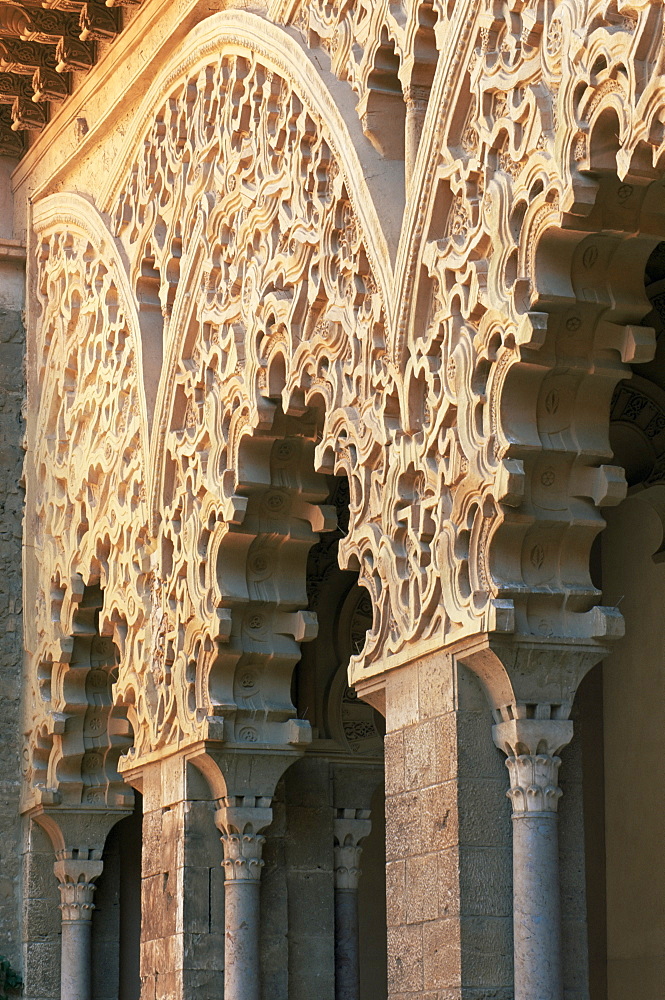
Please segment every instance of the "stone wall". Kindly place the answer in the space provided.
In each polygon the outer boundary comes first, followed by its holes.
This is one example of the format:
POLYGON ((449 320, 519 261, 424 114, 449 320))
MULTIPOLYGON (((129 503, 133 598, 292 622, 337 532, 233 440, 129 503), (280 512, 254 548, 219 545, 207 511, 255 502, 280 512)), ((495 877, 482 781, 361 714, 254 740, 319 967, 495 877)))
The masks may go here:
POLYGON ((12 164, 0 158, 0 178, 2 217, 0 221, 0 733, 2 737, 0 741, 0 954, 10 960, 14 968, 20 968, 19 897, 20 838, 21 825, 18 816, 20 785, 20 705, 23 649, 22 634, 22 582, 21 565, 23 490, 21 486, 24 384, 23 364, 25 339, 22 315, 24 284, 23 249, 10 239, 11 215, 9 201, 9 170, 12 164))
POLYGON ((665 672, 662 665, 665 642, 665 566, 651 557, 662 545, 663 524, 653 508, 638 494, 627 499, 611 516, 603 540, 603 598, 619 603, 626 620, 626 634, 603 665, 604 753, 606 839, 608 1000, 637 996, 644 1000, 660 1000, 665 982, 665 870, 661 859, 665 832, 665 784, 662 779, 665 750, 665 672))

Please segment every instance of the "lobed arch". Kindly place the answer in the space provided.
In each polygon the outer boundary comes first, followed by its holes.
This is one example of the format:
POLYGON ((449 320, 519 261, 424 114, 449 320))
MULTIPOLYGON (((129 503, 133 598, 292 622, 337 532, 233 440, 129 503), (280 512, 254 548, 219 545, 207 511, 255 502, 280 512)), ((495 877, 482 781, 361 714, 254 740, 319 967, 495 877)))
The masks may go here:
POLYGON ((62 801, 70 807, 98 808, 98 798, 123 798, 117 788, 117 757, 133 742, 125 721, 113 716, 108 669, 94 670, 95 645, 114 643, 124 659, 130 627, 139 631, 143 617, 143 565, 147 541, 147 411, 142 392, 140 335, 122 259, 97 210, 84 197, 59 193, 35 204, 33 218, 38 259, 37 299, 40 312, 37 329, 39 411, 35 429, 34 464, 28 484, 34 544, 29 553, 37 576, 36 611, 29 647, 34 662, 25 706, 30 725, 26 760, 28 771, 40 771, 46 780, 27 780, 24 807, 37 808, 62 801), (99 740, 108 742, 91 791, 80 773, 93 774, 93 749, 99 740), (100 716, 93 713, 100 698, 107 708, 100 716), (98 690, 88 690, 95 677, 98 690))
MULTIPOLYGON (((333 94, 292 37, 251 15, 232 11, 199 24, 174 59, 157 77, 140 110, 116 172, 100 202, 124 256, 134 299, 139 299, 137 279, 147 251, 160 284, 151 297, 162 304, 164 360, 158 388, 146 387, 157 399, 151 433, 149 589, 144 616, 139 676, 121 671, 115 695, 133 719, 138 743, 127 768, 143 755, 203 739, 297 745, 308 736, 290 703, 290 677, 301 643, 315 634, 315 622, 306 609, 305 566, 307 551, 334 522, 324 503, 328 487, 321 470, 352 475, 363 495, 369 480, 386 474, 379 441, 387 441, 376 391, 388 383, 386 328, 392 306, 390 248, 397 222, 392 212, 380 219, 373 197, 393 191, 390 170, 379 162, 337 91, 333 94), (272 158, 268 128, 286 121, 299 138, 272 158), (168 290, 168 248, 178 239, 178 282, 168 290), (174 180, 176 163, 188 177, 187 183, 174 180), (232 83, 237 102, 223 98, 232 83), (361 453, 365 469, 350 468, 361 453)), ((373 518, 367 496, 357 504, 361 517, 373 518)))
MULTIPOLYGON (((446 526, 453 537, 448 564, 476 563, 465 579, 449 575, 444 599, 469 589, 478 597, 466 634, 486 635, 497 655, 470 654, 500 720, 541 699, 557 717, 566 717, 581 675, 576 668, 551 686, 527 646, 555 648, 559 641, 577 645, 581 672, 602 656, 603 645, 622 632, 617 610, 601 608, 589 576, 589 548, 604 524, 598 507, 618 503, 626 491, 623 469, 613 464, 609 438, 611 399, 616 384, 654 354, 654 333, 644 321, 651 308, 644 287, 644 266, 662 236, 662 135, 654 113, 656 88, 641 60, 658 57, 652 42, 662 11, 647 3, 621 21, 601 4, 588 25, 572 3, 548 9, 538 25, 527 7, 514 16, 483 3, 460 20, 457 41, 448 45, 453 74, 434 78, 436 120, 431 116, 418 153, 396 267, 401 313, 395 317, 395 362, 403 371, 400 412, 424 397, 426 410, 450 411, 449 446, 459 453, 446 472, 445 485, 453 492, 446 526), (463 411, 479 414, 475 425, 461 418, 463 411), (563 41, 576 36, 574 57, 563 41), (519 644, 524 645, 524 667, 519 669, 519 644), (469 525, 465 510, 477 511, 469 525)), ((420 461, 444 451, 429 425, 420 461)))

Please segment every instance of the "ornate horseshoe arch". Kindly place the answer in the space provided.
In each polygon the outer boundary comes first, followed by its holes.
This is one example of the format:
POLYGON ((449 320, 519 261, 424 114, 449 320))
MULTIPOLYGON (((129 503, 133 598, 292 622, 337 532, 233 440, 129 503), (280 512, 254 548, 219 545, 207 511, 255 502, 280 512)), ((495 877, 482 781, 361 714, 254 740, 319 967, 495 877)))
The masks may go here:
POLYGON ((118 754, 134 742, 128 720, 113 716, 111 687, 117 676, 116 655, 132 660, 131 640, 142 623, 143 562, 147 545, 147 423, 142 388, 138 325, 120 256, 98 213, 87 201, 74 195, 58 195, 41 201, 33 214, 40 274, 37 295, 40 308, 37 386, 41 416, 35 434, 32 529, 39 584, 33 653, 36 666, 27 703, 29 740, 26 750, 25 807, 126 805, 127 793, 117 772, 118 754))
POLYGON ((598 5, 595 21, 573 4, 547 5, 537 17, 534 4, 508 4, 500 10, 490 4, 469 5, 438 69, 411 184, 423 195, 408 202, 398 259, 394 363, 403 373, 399 410, 406 418, 404 444, 427 479, 417 535, 430 580, 440 581, 435 601, 449 647, 485 634, 503 662, 472 653, 468 657, 486 683, 498 719, 534 710, 524 706, 542 701, 556 717, 566 717, 581 675, 602 655, 603 643, 622 632, 617 610, 601 608, 589 575, 589 548, 604 523, 597 507, 620 502, 626 491, 623 470, 613 465, 608 435, 613 390, 634 364, 650 360, 655 347, 654 331, 643 323, 651 307, 644 289, 644 266, 662 236, 662 131, 654 117, 654 85, 633 71, 640 58, 657 60, 654 6, 598 5), (571 643, 579 647, 579 667, 561 672, 543 665, 558 646, 563 661, 571 643), (569 56, 563 39, 577 38, 574 58, 569 56), (515 669, 521 645, 525 647, 523 668, 515 669))
MULTIPOLYGON (((306 610, 305 569, 308 550, 335 522, 323 471, 350 477, 354 526, 383 517, 374 502, 389 471, 381 397, 386 382, 386 323, 391 301, 391 219, 379 220, 373 201, 393 183, 391 171, 362 136, 356 115, 343 117, 348 99, 330 94, 294 39, 252 16, 233 12, 208 19, 189 36, 176 64, 166 67, 145 101, 120 166, 102 202, 127 261, 128 279, 156 356, 164 359, 158 388, 154 368, 144 363, 147 398, 155 400, 152 434, 150 595, 140 679, 121 669, 115 697, 137 717, 135 749, 126 766, 153 752, 214 739, 237 745, 297 745, 308 738, 308 725, 294 717, 288 688, 300 643, 316 634, 315 617, 306 610), (355 151, 360 143, 364 170, 355 151)), ((346 559, 370 586, 380 620, 390 598, 377 566, 386 557, 376 547, 381 531, 352 527, 346 559)))

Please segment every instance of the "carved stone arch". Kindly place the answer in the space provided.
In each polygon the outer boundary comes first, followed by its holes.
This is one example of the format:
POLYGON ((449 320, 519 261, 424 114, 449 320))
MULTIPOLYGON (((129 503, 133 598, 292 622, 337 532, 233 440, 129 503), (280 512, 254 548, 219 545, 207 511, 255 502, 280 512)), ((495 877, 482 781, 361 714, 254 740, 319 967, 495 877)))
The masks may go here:
MULTIPOLYGON (((379 361, 386 353, 384 304, 388 286, 375 276, 374 260, 385 251, 385 241, 375 250, 363 220, 372 209, 346 128, 307 67, 302 75, 311 88, 305 98, 300 78, 280 59, 287 40, 269 54, 253 45, 254 19, 233 14, 198 27, 167 77, 174 94, 184 94, 183 81, 190 81, 187 99, 196 107, 195 89, 208 88, 220 59, 243 60, 243 86, 280 96, 282 116, 292 107, 304 140, 274 167, 261 160, 268 139, 259 131, 229 185, 222 170, 200 201, 176 190, 174 200, 190 238, 183 240, 181 278, 174 302, 152 447, 155 488, 152 499, 156 544, 152 559, 153 598, 145 657, 152 664, 139 684, 127 674, 118 685, 118 698, 131 705, 143 743, 137 751, 206 737, 241 742, 255 738, 288 745, 303 736, 288 699, 289 678, 301 641, 313 632, 303 595, 292 590, 304 581, 304 555, 331 519, 323 506, 327 490, 315 467, 328 469, 329 453, 336 471, 354 476, 357 518, 370 518, 369 489, 378 497, 383 474, 381 395, 359 412, 373 371, 380 387, 391 379, 379 361), (290 184, 286 167, 309 192, 307 206, 289 194, 291 221, 285 222, 274 192, 290 184), (254 156, 260 168, 250 202, 242 203, 243 175, 254 156), (283 574, 282 585, 258 580, 256 573, 283 574), (242 686, 255 667, 257 690, 242 686), (286 451, 303 456, 290 469, 286 451), (246 51, 237 39, 240 28, 248 37, 246 51), (317 173, 308 173, 311 159, 316 157, 317 173), (263 253, 261 239, 274 240, 263 253)), ((122 176, 115 183, 120 239, 139 219, 139 188, 148 181, 140 166, 121 190, 122 176)), ((189 140, 175 125, 157 151, 165 163, 189 140)), ((188 170, 198 179, 198 154, 204 167, 212 148, 191 144, 188 170)), ((151 96, 145 110, 161 123, 166 114, 151 96)), ((145 227, 141 237, 127 243, 140 247, 152 238, 145 227)), ((195 117, 189 120, 192 136, 199 133, 195 117)), ((221 119, 226 113, 223 101, 216 106, 221 119)))
MULTIPOLYGON (((390 260, 394 255, 399 234, 399 213, 385 213, 379 209, 384 203, 399 204, 402 199, 398 172, 383 161, 363 138, 350 91, 330 75, 316 68, 306 48, 282 28, 248 12, 233 10, 213 15, 200 23, 191 31, 172 60, 157 73, 128 134, 115 171, 100 198, 100 206, 115 218, 117 229, 135 226, 135 218, 127 216, 132 202, 141 205, 141 193, 133 166, 138 142, 153 123, 155 111, 161 104, 164 91, 190 73, 193 79, 198 69, 225 52, 246 58, 250 65, 259 64, 290 81, 319 123, 325 123, 326 137, 349 188, 350 196, 368 240, 368 251, 373 270, 387 301, 391 282, 390 260), (130 199, 120 197, 124 188, 130 199)), ((209 209, 210 201, 204 196, 199 207, 203 218, 209 209)))
POLYGON ((383 156, 391 160, 404 160, 406 115, 403 86, 400 78, 401 68, 401 56, 400 47, 391 32, 389 25, 380 23, 381 14, 377 11, 374 30, 371 36, 375 41, 373 45, 369 46, 365 55, 365 80, 358 107, 364 133, 383 156))
POLYGON ((100 635, 100 613, 104 596, 97 581, 88 586, 80 585, 77 598, 69 603, 70 633, 39 667, 39 687, 42 699, 49 710, 42 722, 36 721, 31 734, 23 807, 41 815, 44 811, 109 810, 119 816, 131 810, 134 795, 125 785, 118 772, 119 759, 133 744, 132 726, 114 710, 113 687, 118 675, 118 650, 112 640, 100 635))
POLYGON ((439 577, 448 621, 443 627, 451 648, 466 636, 494 633, 504 661, 493 680, 484 675, 499 715, 510 710, 500 699, 530 702, 537 688, 554 713, 567 714, 580 675, 576 672, 550 691, 534 658, 521 696, 505 673, 519 644, 579 643, 582 671, 602 654, 603 643, 621 631, 620 614, 600 607, 587 572, 590 543, 604 524, 597 507, 619 501, 625 490, 622 471, 612 466, 608 438, 610 402, 615 384, 653 353, 654 332, 642 323, 650 308, 643 286, 643 267, 662 234, 662 210, 652 200, 660 182, 661 147, 640 121, 638 75, 629 69, 654 17, 645 11, 619 28, 608 12, 588 28, 572 3, 547 11, 541 33, 530 4, 513 13, 484 3, 477 6, 451 46, 457 91, 439 104, 439 124, 428 136, 430 164, 419 160, 413 180, 414 200, 421 186, 420 205, 409 203, 396 279, 404 309, 395 326, 395 361, 406 374, 401 406, 417 468, 444 466, 438 495, 446 498, 446 509, 435 513, 432 547, 421 527, 416 536, 428 552, 429 577, 439 577), (412 407, 446 415, 439 434, 419 435, 412 407), (574 59, 562 42, 578 30, 574 59))
POLYGON ((146 541, 147 416, 141 381, 140 337, 122 260, 100 216, 88 202, 78 196, 59 194, 36 203, 33 220, 38 242, 37 297, 41 311, 37 333, 41 395, 36 434, 33 491, 36 573, 38 581, 37 615, 28 640, 33 659, 28 712, 33 733, 41 733, 27 751, 41 760, 44 731, 51 734, 48 786, 42 793, 73 808, 98 808, 88 777, 95 774, 104 799, 122 798, 117 771, 118 758, 131 743, 131 729, 121 721, 111 721, 111 689, 116 671, 89 700, 86 688, 100 672, 92 668, 96 644, 114 643, 124 656, 142 625, 141 583, 146 541), (89 705, 97 703, 107 705, 90 732, 89 705), (94 756, 102 760, 97 772, 90 762, 94 756), (106 748, 101 756, 89 748, 98 745, 106 748))

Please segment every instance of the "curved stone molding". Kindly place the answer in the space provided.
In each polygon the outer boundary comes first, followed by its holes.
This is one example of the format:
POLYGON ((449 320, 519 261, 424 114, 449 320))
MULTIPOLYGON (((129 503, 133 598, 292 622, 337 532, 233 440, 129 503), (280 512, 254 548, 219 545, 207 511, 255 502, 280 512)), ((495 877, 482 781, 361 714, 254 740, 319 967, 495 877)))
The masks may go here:
MULTIPOLYGON (((665 231, 658 185, 663 139, 656 115, 657 74, 622 73, 640 60, 654 70, 663 8, 642 1, 618 17, 606 6, 468 3, 415 6, 400 27, 389 4, 376 4, 358 49, 346 44, 359 28, 360 9, 286 4, 279 14, 330 55, 331 74, 315 67, 295 31, 235 10, 204 19, 156 76, 136 115, 99 204, 109 227, 85 200, 56 194, 36 207, 42 379, 36 529, 44 544, 38 665, 46 691, 52 663, 64 663, 81 582, 104 587, 100 634, 114 637, 121 661, 113 698, 135 732, 133 758, 212 741, 299 750, 310 735, 290 703, 290 676, 302 643, 317 631, 304 588, 307 552, 334 523, 324 474, 344 475, 349 483, 349 527, 338 554, 370 595, 373 622, 350 670, 355 685, 442 645, 460 652, 484 680, 498 718, 508 719, 539 706, 555 720, 566 717, 579 679, 622 627, 618 611, 602 608, 589 576, 589 549, 604 523, 598 508, 622 500, 624 472, 612 464, 607 431, 614 387, 654 349, 643 266, 665 231), (400 101, 409 138, 409 199, 393 276, 401 202, 382 129, 400 101), (96 358, 105 358, 109 377, 94 388, 96 358)), ((33 757, 45 760, 63 708, 33 715, 33 757)))
MULTIPOLYGON (((610 465, 609 414, 613 389, 631 365, 650 360, 655 346, 654 330, 641 324, 650 306, 644 290, 644 268, 665 221, 655 204, 661 145, 655 134, 642 146, 643 95, 632 75, 625 87, 617 80, 663 16, 658 5, 643 3, 623 20, 597 3, 589 8, 566 4, 544 11, 531 3, 498 7, 459 4, 436 76, 402 233, 396 279, 402 311, 395 324, 393 363, 402 376, 403 451, 418 449, 417 468, 431 468, 432 523, 426 535, 421 502, 419 541, 438 540, 425 555, 420 595, 442 588, 430 604, 450 647, 479 632, 501 633, 522 643, 574 642, 601 645, 621 629, 617 614, 600 608, 588 571, 590 546, 604 523, 596 507, 620 502, 626 490, 622 469, 610 465), (434 500, 444 496, 444 513, 436 511, 434 500)), ((354 664, 353 681, 362 684, 370 675, 354 664)))
POLYGON ((34 432, 29 525, 39 569, 35 621, 30 623, 34 668, 27 706, 31 734, 26 754, 25 804, 131 808, 131 794, 116 773, 119 754, 133 744, 133 733, 126 719, 112 713, 112 686, 117 677, 116 655, 130 659, 129 626, 139 629, 143 618, 143 568, 146 546, 146 484, 147 419, 141 384, 141 362, 137 320, 123 265, 113 241, 95 209, 84 198, 65 194, 43 200, 33 211, 38 265, 37 391, 40 411, 34 432))

